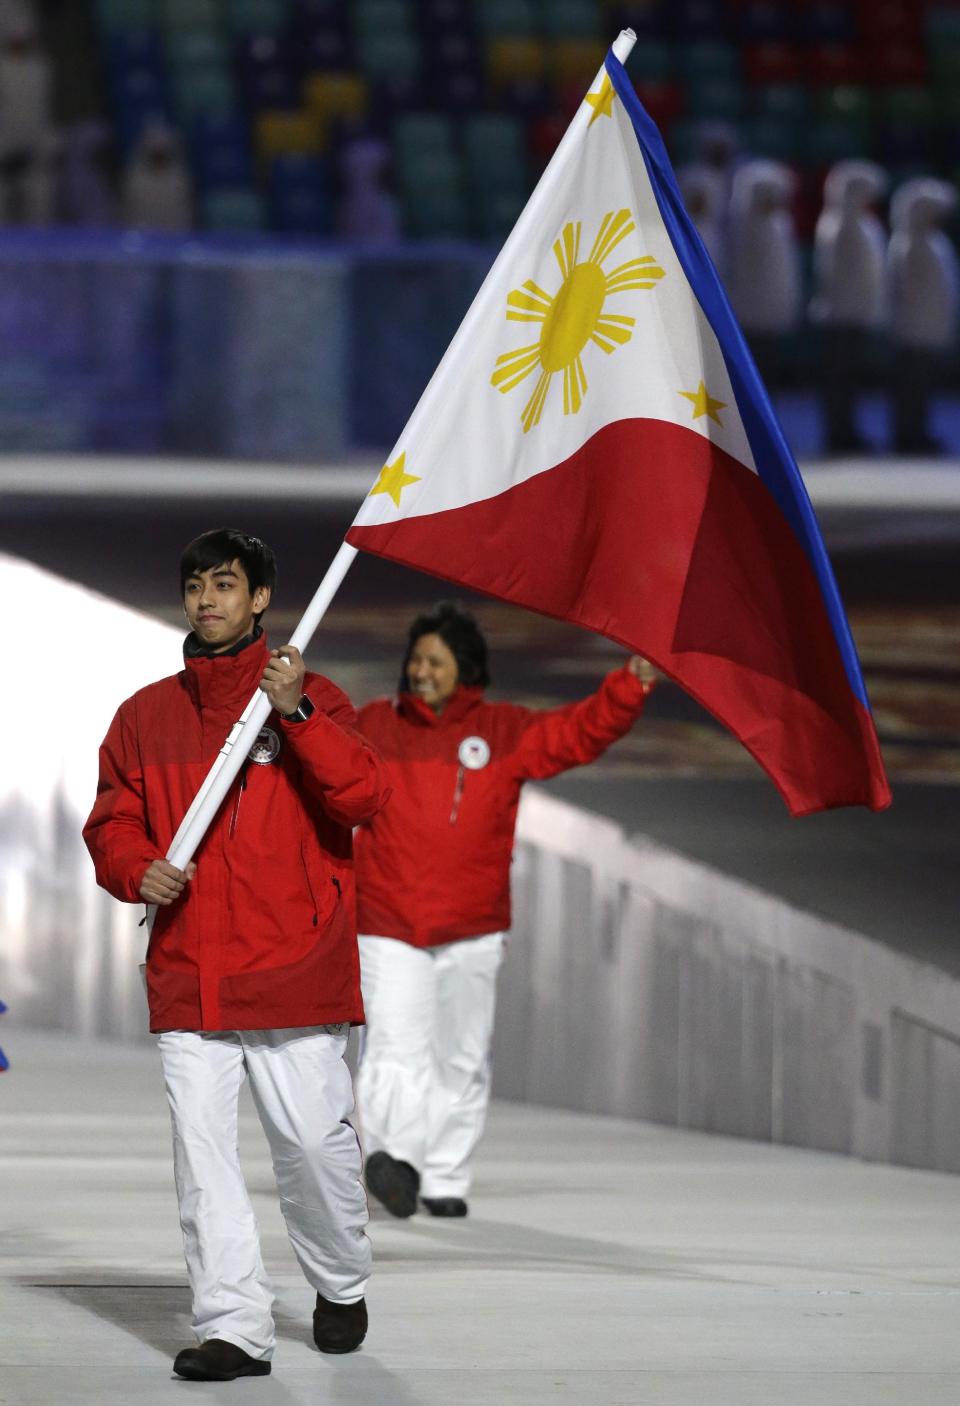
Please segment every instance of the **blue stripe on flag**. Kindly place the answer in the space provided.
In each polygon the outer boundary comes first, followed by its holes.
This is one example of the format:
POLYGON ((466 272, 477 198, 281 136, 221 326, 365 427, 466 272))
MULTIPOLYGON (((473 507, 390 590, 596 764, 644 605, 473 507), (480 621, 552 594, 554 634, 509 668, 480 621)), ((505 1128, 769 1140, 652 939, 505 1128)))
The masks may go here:
POLYGON ((801 542, 816 574, 852 691, 869 710, 869 704, 856 650, 817 520, 798 468, 716 270, 685 207, 662 137, 638 98, 624 68, 611 50, 606 57, 606 68, 614 88, 629 115, 666 229, 692 290, 717 337, 759 475, 801 542))

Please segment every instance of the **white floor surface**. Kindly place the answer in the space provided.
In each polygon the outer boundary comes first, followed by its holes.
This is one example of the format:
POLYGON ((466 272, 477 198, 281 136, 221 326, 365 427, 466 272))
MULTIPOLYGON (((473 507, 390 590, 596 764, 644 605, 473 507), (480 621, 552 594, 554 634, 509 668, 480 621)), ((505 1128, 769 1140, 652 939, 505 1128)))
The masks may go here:
POLYGON ((242 1123, 242 1152, 261 1228, 266 1264, 277 1289, 280 1338, 271 1377, 220 1384, 185 1383, 171 1376, 170 1360, 191 1338, 163 1092, 155 1050, 89 1043, 8 1026, 0 1032, 13 1067, 0 1077, 0 1406, 125 1406, 197 1399, 285 1406, 546 1406, 955 1406, 960 1397, 960 1179, 640 1124, 507 1104, 494 1106, 467 1221, 395 1220, 374 1211, 375 1274, 368 1297, 372 1327, 361 1351, 348 1357, 322 1357, 310 1342, 311 1297, 286 1242, 264 1140, 248 1104, 242 1123))

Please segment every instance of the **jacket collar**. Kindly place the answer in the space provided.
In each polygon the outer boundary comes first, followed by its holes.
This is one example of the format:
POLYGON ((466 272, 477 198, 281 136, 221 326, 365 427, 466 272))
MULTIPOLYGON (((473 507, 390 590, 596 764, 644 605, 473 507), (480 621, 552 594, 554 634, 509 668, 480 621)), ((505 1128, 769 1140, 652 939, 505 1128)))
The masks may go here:
POLYGON ((407 720, 423 726, 438 727, 456 726, 475 707, 483 700, 483 690, 479 687, 459 686, 448 701, 442 712, 438 715, 424 701, 408 691, 403 691, 398 695, 397 708, 401 715, 407 720))
POLYGON ((256 689, 267 663, 268 649, 266 638, 259 626, 252 636, 240 642, 226 653, 212 655, 194 652, 195 647, 193 635, 188 636, 184 644, 185 666, 184 675, 187 687, 196 704, 203 710, 239 706, 240 712, 256 689))

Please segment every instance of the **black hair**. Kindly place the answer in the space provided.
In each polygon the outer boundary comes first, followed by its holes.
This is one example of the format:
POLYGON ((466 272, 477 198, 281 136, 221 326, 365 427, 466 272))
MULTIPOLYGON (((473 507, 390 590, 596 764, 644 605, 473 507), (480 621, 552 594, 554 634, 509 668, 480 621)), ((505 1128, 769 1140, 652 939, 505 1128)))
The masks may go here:
POLYGON ((456 658, 459 683, 468 686, 486 687, 490 682, 486 641, 473 616, 453 602, 443 601, 435 605, 430 612, 417 616, 411 625, 401 671, 399 690, 408 692, 407 668, 414 645, 424 635, 437 633, 456 658))
MULTIPOLYGON (((261 539, 232 528, 220 528, 203 533, 188 544, 180 557, 180 593, 182 598, 188 578, 218 566, 238 561, 243 568, 251 595, 261 586, 274 590, 277 575, 275 555, 261 539)), ((262 611, 253 617, 258 624, 262 611)))

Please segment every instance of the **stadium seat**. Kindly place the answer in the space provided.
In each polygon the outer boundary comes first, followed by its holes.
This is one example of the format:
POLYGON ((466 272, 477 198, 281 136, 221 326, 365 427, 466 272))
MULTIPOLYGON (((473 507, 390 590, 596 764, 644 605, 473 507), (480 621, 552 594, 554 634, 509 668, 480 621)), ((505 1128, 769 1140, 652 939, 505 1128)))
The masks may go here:
POLYGON ((794 45, 780 41, 767 41, 748 46, 743 52, 743 70, 748 81, 754 85, 798 84, 805 78, 803 52, 794 45))
MULTIPOLYGON (((427 78, 425 90, 438 107, 451 112, 470 112, 482 107, 486 97, 486 90, 482 76, 475 69, 448 69, 427 78)), ((515 80, 513 85, 505 85, 503 91, 504 101, 516 102, 519 110, 525 110, 523 92, 533 86, 537 86, 541 95, 545 91, 542 85, 536 85, 536 80, 515 80)), ((538 102, 537 111, 542 106, 542 102, 538 102)))
POLYGON ((494 174, 510 169, 518 175, 521 185, 526 183, 526 133, 520 122, 509 115, 491 114, 477 114, 464 120, 463 141, 465 156, 472 169, 494 174))
MULTIPOLYGON (((553 100, 550 88, 544 81, 533 78, 518 78, 504 84, 499 91, 498 106, 522 121, 526 128, 532 118, 538 117, 552 106, 553 100)), ((482 109, 483 103, 473 103, 470 112, 476 112, 482 109)))
POLYGON ((813 167, 826 168, 840 160, 861 156, 868 156, 873 153, 864 151, 857 128, 837 119, 817 119, 809 124, 806 135, 807 159, 813 167))
MULTIPOLYGON (((700 122, 689 118, 680 118, 672 124, 667 141, 668 152, 673 165, 678 168, 686 164, 700 159, 700 122)), ((736 128, 738 135, 741 129, 736 128)))
POLYGON ((479 71, 482 49, 471 30, 452 28, 431 32, 424 31, 423 38, 427 65, 433 70, 443 67, 458 69, 471 68, 479 71))
POLYGON ((413 10, 407 0, 354 0, 352 7, 354 24, 358 35, 372 33, 382 35, 409 34, 415 27, 413 10))
POLYGON ((677 61, 673 47, 664 41, 650 38, 644 38, 639 40, 630 57, 629 64, 630 77, 637 83, 644 82, 670 82, 676 77, 677 61))
POLYGON ((237 106, 237 93, 233 78, 229 71, 219 67, 202 68, 190 67, 173 72, 171 80, 173 107, 180 122, 189 126, 195 118, 202 114, 224 118, 234 112, 237 106))
POLYGON ((105 34, 104 53, 108 74, 135 68, 148 68, 162 75, 164 63, 164 51, 159 32, 154 29, 118 29, 105 34))
POLYGON ((138 66, 129 68, 119 68, 111 73, 110 89, 114 105, 119 108, 150 107, 165 107, 167 96, 166 84, 162 72, 154 67, 138 66))
POLYGON ((244 73, 249 73, 259 69, 282 67, 292 71, 294 67, 295 49, 284 35, 261 31, 253 31, 234 37, 233 49, 237 66, 244 73))
POLYGON ((856 85, 861 83, 865 78, 863 52, 858 46, 832 43, 818 43, 810 46, 807 52, 807 78, 810 83, 817 86, 856 85))
POLYGON ((524 190, 513 190, 484 187, 475 193, 473 203, 475 232, 482 239, 489 239, 502 242, 509 234, 526 204, 528 193, 524 190))
POLYGON ((210 68, 219 67, 226 70, 230 64, 229 46, 220 32, 213 30, 178 30, 167 32, 165 43, 167 61, 173 66, 181 69, 192 68, 210 68))
POLYGON ((171 116, 168 102, 165 98, 156 100, 128 101, 115 108, 115 128, 118 146, 124 160, 130 155, 139 142, 145 130, 154 125, 171 126, 171 116))
POLYGON ((344 8, 343 0, 292 0, 290 20, 291 31, 299 36, 313 29, 340 23, 344 17, 344 8))
POLYGON ((409 113, 398 117, 393 124, 392 141, 395 164, 402 189, 409 192, 418 189, 428 181, 436 181, 444 187, 454 186, 459 190, 462 186, 462 168, 452 122, 445 114, 409 113))
POLYGON ((451 26, 434 31, 423 30, 423 51, 421 75, 424 88, 430 102, 441 109, 466 111, 482 107, 487 97, 483 71, 483 47, 471 29, 451 26))
POLYGON ((791 9, 779 0, 745 0, 738 12, 738 27, 741 40, 747 44, 767 42, 789 42, 793 35, 794 27, 794 15, 791 9))
POLYGON ((874 83, 908 86, 925 84, 927 76, 927 56, 922 44, 915 42, 895 39, 877 44, 870 50, 867 61, 867 71, 874 83))
POLYGON ((670 26, 677 39, 684 43, 694 43, 707 40, 722 40, 728 32, 729 20, 723 0, 671 0, 670 4, 665 7, 670 26))
POLYGON ((482 238, 502 238, 508 233, 524 205, 529 194, 530 178, 525 129, 516 118, 491 114, 477 114, 465 120, 463 133, 466 171, 477 234, 482 238))
POLYGON ((355 52, 352 35, 341 25, 330 25, 317 28, 294 36, 294 56, 301 72, 308 73, 315 70, 327 70, 353 71, 356 66, 355 52))
POLYGON ((381 128, 388 126, 399 113, 419 110, 428 101, 434 101, 434 95, 425 88, 420 69, 397 72, 388 70, 371 76, 370 93, 371 122, 381 128))
POLYGON ((691 117, 701 120, 720 120, 734 122, 742 118, 745 102, 745 90, 738 82, 722 78, 690 82, 686 88, 686 111, 691 117))
POLYGON ((288 18, 288 7, 287 0, 227 0, 224 9, 229 28, 236 35, 253 32, 266 33, 278 33, 286 26, 288 18))
POLYGON ((468 29, 473 23, 474 0, 418 0, 418 13, 425 34, 445 29, 468 29))
POLYGON ((219 8, 215 0, 159 0, 161 26, 168 31, 173 29, 216 30, 220 20, 219 8))
POLYGON ((768 117, 792 123, 799 128, 809 117, 810 101, 807 90, 803 85, 795 83, 781 83, 751 89, 748 94, 750 108, 754 117, 768 117))
POLYGON ((453 122, 442 114, 414 113, 396 119, 393 129, 393 148, 405 228, 418 237, 466 235, 469 231, 463 168, 457 145, 453 122))
POLYGON ((96 0, 96 13, 101 30, 107 34, 128 30, 148 30, 155 27, 159 21, 158 8, 154 0, 96 0))
POLYGON ((736 47, 727 43, 707 41, 679 45, 677 52, 679 71, 688 82, 698 84, 702 82, 722 81, 730 83, 740 83, 740 54, 736 47))
POLYGON ((299 78, 289 68, 278 66, 241 74, 240 84, 244 103, 249 110, 256 111, 270 109, 294 111, 299 108, 301 99, 299 78))
POLYGON ((869 37, 873 39, 915 42, 921 37, 923 25, 922 6, 911 0, 879 0, 856 0, 857 28, 861 37, 869 37))
POLYGON ((554 111, 548 111, 530 121, 528 129, 528 149, 531 160, 536 170, 542 170, 553 155, 566 129, 567 124, 561 115, 554 111))
POLYGON ((937 115, 934 95, 924 87, 880 89, 877 94, 877 109, 884 154, 893 163, 930 161, 931 136, 937 115))
POLYGON ((257 191, 250 187, 239 187, 235 189, 219 189, 209 191, 200 201, 200 214, 203 227, 211 231, 224 232, 232 231, 243 232, 254 232, 263 229, 267 223, 263 199, 257 191))
POLYGON ((235 115, 220 117, 202 113, 193 122, 190 135, 192 166, 198 186, 202 191, 243 186, 253 183, 254 176, 250 148, 249 133, 245 122, 235 115))
POLYGON ((548 47, 547 71, 553 86, 558 89, 568 85, 585 90, 597 74, 603 63, 608 48, 603 42, 586 39, 558 38, 548 47))
POLYGON ((846 44, 856 41, 856 16, 850 5, 832 0, 812 0, 800 8, 799 20, 802 35, 812 42, 832 44, 846 44))
POLYGON ((489 80, 497 90, 503 85, 517 79, 529 79, 542 80, 546 70, 546 51, 542 41, 532 38, 493 38, 488 44, 486 69, 489 80))
POLYGON ((366 81, 358 74, 333 71, 313 73, 306 78, 302 89, 304 106, 320 122, 325 125, 331 121, 344 120, 360 120, 366 115, 368 104, 368 89, 366 81))
POLYGON ((389 75, 410 78, 418 78, 421 68, 422 54, 420 40, 414 33, 402 34, 370 32, 358 36, 357 47, 361 68, 373 80, 389 75))
POLYGON ((541 0, 539 15, 540 25, 545 34, 560 37, 597 38, 603 34, 603 22, 599 5, 593 0, 541 0))
POLYGON ((802 163, 805 154, 804 147, 805 129, 798 129, 794 121, 790 118, 767 114, 749 118, 744 125, 744 143, 751 156, 767 158, 787 163, 802 163))
POLYGON ((475 0, 475 11, 476 23, 483 34, 489 36, 536 36, 540 31, 539 16, 534 0, 475 0))
POLYGON ((928 127, 935 118, 934 97, 929 91, 921 87, 878 89, 876 100, 879 116, 893 124, 915 127, 928 127))
POLYGON ((446 183, 436 181, 401 190, 401 197, 404 228, 407 235, 413 238, 436 239, 463 239, 472 233, 467 204, 461 184, 454 180, 446 183))
POLYGON ((839 85, 820 89, 815 96, 815 110, 818 117, 824 120, 844 123, 860 131, 866 147, 869 141, 869 134, 873 119, 873 99, 870 88, 856 85, 839 85))
POLYGON ((317 156, 323 152, 325 134, 323 128, 311 114, 301 111, 264 111, 256 118, 254 126, 254 149, 259 160, 266 168, 277 156, 317 156))
POLYGON ((317 235, 328 234, 332 231, 333 208, 329 190, 329 177, 324 163, 316 158, 304 156, 276 157, 270 167, 268 185, 271 226, 281 232, 317 235))

